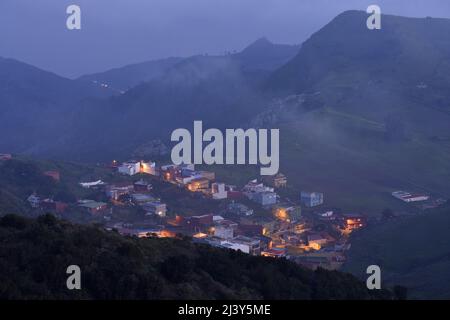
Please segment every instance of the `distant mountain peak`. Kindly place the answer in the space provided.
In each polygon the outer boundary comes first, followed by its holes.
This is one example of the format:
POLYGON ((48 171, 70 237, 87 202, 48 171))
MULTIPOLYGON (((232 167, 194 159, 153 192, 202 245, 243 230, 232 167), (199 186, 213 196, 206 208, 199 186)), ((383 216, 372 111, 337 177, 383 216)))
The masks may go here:
POLYGON ((276 44, 272 42, 265 37, 261 37, 252 43, 239 53, 234 56, 245 65, 247 70, 253 69, 254 70, 261 70, 272 71, 281 66, 294 57, 298 52, 301 46, 284 44, 276 44))
POLYGON ((269 45, 273 44, 267 37, 263 36, 256 40, 253 44, 266 44, 264 45, 271 44, 269 45))
POLYGON ((257 50, 260 50, 265 48, 274 46, 274 44, 265 37, 261 37, 246 47, 242 52, 257 50))
POLYGON ((390 15, 383 15, 381 30, 373 31, 366 27, 367 14, 362 11, 351 10, 341 13, 302 44, 300 51, 292 60, 271 75, 267 88, 278 92, 283 95, 314 90, 313 87, 328 86, 332 78, 335 83, 343 82, 348 83, 348 79, 352 79, 353 83, 364 81, 377 77, 386 81, 406 81, 411 85, 423 82, 423 79, 435 78, 436 83, 443 83, 448 81, 444 71, 436 72, 436 66, 440 66, 440 71, 449 65, 447 58, 450 53, 450 42, 446 36, 450 30, 450 19, 415 18, 390 15), (344 72, 348 77, 345 81, 344 72))

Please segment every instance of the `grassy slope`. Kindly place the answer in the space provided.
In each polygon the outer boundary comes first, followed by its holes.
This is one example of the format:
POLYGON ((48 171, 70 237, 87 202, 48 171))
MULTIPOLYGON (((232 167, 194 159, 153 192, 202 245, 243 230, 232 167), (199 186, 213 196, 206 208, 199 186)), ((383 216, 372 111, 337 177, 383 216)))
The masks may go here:
POLYGON ((353 115, 343 116, 323 108, 299 121, 287 124, 282 131, 281 166, 295 188, 300 189, 324 191, 326 195, 326 203, 347 210, 354 210, 377 214, 387 207, 400 211, 408 211, 413 209, 392 198, 389 193, 398 189, 406 189, 430 193, 436 196, 449 197, 450 155, 448 148, 421 135, 414 135, 411 140, 399 142, 390 142, 385 139, 382 124, 375 126, 368 120, 355 119, 353 115))
POLYGON ((407 189, 431 193, 438 196, 448 197, 450 188, 450 151, 448 143, 450 137, 449 94, 445 88, 450 82, 448 74, 450 43, 445 34, 450 28, 450 20, 440 19, 414 19, 383 15, 383 29, 376 32, 368 31, 364 24, 366 15, 362 12, 350 11, 340 15, 304 43, 298 55, 273 75, 267 85, 267 90, 273 90, 279 96, 304 93, 314 94, 315 104, 299 108, 286 123, 277 124, 281 129, 281 170, 288 174, 294 188, 325 191, 325 203, 348 210, 356 210, 376 214, 386 207, 402 211, 411 209, 390 198, 389 193, 396 189, 407 189), (390 141, 385 138, 389 118, 396 118, 405 127, 409 140, 390 141), (426 84, 426 88, 418 88, 421 83, 426 84))
POLYGON ((450 275, 448 271, 450 267, 450 235, 448 231, 450 224, 450 206, 429 213, 375 226, 357 233, 353 238, 348 263, 344 266, 345 270, 361 276, 368 265, 375 264, 381 266, 384 285, 395 283, 408 287, 410 292, 409 296, 413 298, 446 299, 450 298, 450 275))
MULTIPOLYGON (((418 130, 410 130, 410 139, 402 141, 391 141, 385 138, 385 123, 353 113, 329 107, 323 107, 302 114, 294 120, 278 123, 272 127, 280 127, 280 171, 288 175, 289 197, 297 201, 301 190, 321 191, 325 193, 325 205, 340 208, 347 211, 357 211, 377 216, 387 207, 400 212, 415 212, 415 208, 395 199, 390 195, 392 191, 403 189, 428 193, 438 197, 450 198, 449 186, 450 176, 450 151, 446 141, 435 141, 418 130)), ((256 166, 216 166, 211 169, 216 171, 218 179, 240 185, 260 176, 256 166)))
POLYGON ((21 156, 15 156, 13 160, 0 163, 0 189, 11 194, 23 201, 32 193, 36 192, 42 196, 53 197, 62 192, 78 197, 84 197, 91 192, 80 187, 78 182, 85 181, 93 181, 100 178, 105 179, 111 179, 115 178, 110 169, 94 166, 76 164, 74 163, 39 160, 21 156), (61 181, 57 183, 50 178, 43 175, 44 171, 55 170, 60 172, 61 181))

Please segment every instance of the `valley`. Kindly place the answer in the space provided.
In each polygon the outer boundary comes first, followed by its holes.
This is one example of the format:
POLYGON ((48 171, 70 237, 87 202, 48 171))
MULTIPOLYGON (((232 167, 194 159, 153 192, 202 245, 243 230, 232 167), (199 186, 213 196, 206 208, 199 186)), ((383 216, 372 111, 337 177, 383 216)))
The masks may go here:
MULTIPOLYGON (((0 57, 0 153, 13 155, 13 161, 8 160, 0 173, 0 214, 18 213, 36 217, 45 214, 45 210, 31 210, 25 199, 33 193, 44 195, 57 202, 71 203, 73 211, 63 217, 78 223, 107 223, 106 215, 111 220, 107 227, 115 228, 115 223, 142 222, 143 210, 133 204, 126 210, 117 202, 113 202, 112 214, 99 215, 92 219, 82 208, 97 209, 96 205, 110 202, 103 190, 87 190, 80 187, 79 182, 107 181, 108 186, 135 183, 137 179, 117 175, 108 165, 113 161, 120 164, 134 157, 158 162, 158 167, 170 163, 171 132, 180 128, 191 128, 194 121, 202 121, 204 128, 279 129, 279 171, 288 177, 288 186, 277 191, 279 198, 301 208, 307 218, 314 217, 313 230, 320 215, 332 211, 340 215, 361 215, 369 221, 367 228, 353 232, 344 244, 349 244, 343 269, 361 277, 366 265, 379 264, 388 286, 400 284, 408 288, 412 298, 444 298, 450 295, 446 272, 450 247, 446 234, 449 225, 446 200, 450 198, 450 53, 450 19, 412 18, 383 15, 383 29, 375 31, 358 27, 367 17, 365 12, 347 11, 336 17, 301 45, 279 45, 262 38, 238 52, 221 55, 204 55, 148 61, 70 80, 15 60, 0 57), (400 190, 432 198, 426 205, 405 202, 392 195, 400 190), (301 202, 301 193, 322 194, 321 205, 310 208, 301 202), (51 177, 40 174, 48 171, 64 172, 61 181, 55 184, 51 177), (92 200, 80 207, 77 200, 92 200)), ((224 209, 225 204, 179 187, 179 181, 162 181, 158 178, 151 181, 156 190, 151 201, 168 203, 168 216, 174 220, 180 212, 185 216, 203 216, 224 209)), ((217 181, 240 192, 255 178, 260 178, 259 166, 237 165, 203 165, 195 170, 214 172, 217 181)), ((271 211, 244 199, 245 205, 256 211, 258 219, 277 218, 271 211)), ((229 295, 247 297, 272 297, 268 294, 239 291, 229 295)), ((323 229, 341 232, 340 224, 324 223, 323 229)), ((158 217, 152 217, 152 227, 161 222, 158 217)), ((332 234, 339 245, 339 235, 332 234)), ((276 236, 280 243, 286 240, 276 236)))

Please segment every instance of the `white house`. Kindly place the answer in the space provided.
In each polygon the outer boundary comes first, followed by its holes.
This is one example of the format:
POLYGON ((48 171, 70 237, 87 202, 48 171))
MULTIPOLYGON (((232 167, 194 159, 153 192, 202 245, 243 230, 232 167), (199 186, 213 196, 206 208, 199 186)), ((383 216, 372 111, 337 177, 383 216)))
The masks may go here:
POLYGON ((151 161, 149 162, 141 161, 140 164, 140 172, 143 173, 153 175, 157 175, 156 168, 156 163, 151 161))
POLYGON ((219 225, 215 227, 214 232, 214 236, 223 239, 232 239, 234 236, 234 228, 224 225, 219 225))
POLYGON ((223 183, 213 183, 212 186, 212 195, 213 199, 219 200, 220 199, 226 199, 227 197, 227 192, 225 189, 225 184, 223 183))
POLYGON ((227 248, 230 249, 237 251, 241 251, 248 254, 250 253, 250 246, 246 244, 239 243, 232 241, 221 241, 220 243, 221 247, 227 248))
POLYGON ((30 204, 32 208, 38 208, 40 204, 41 200, 34 192, 33 194, 28 197, 27 200, 30 204))
MULTIPOLYGON (((216 222, 214 229, 214 236, 219 238, 228 240, 234 238, 234 232, 235 230, 238 226, 238 224, 232 221, 223 219, 221 220, 216 222)), ((214 221, 214 216, 213 219, 214 221)))
POLYGON ((239 250, 243 252, 244 253, 255 255, 259 255, 260 253, 260 241, 258 240, 242 236, 238 236, 232 239, 226 240, 220 242, 220 246, 238 251, 239 250))
POLYGON ((132 176, 133 175, 140 173, 141 169, 141 164, 140 162, 136 162, 132 161, 134 162, 126 162, 122 164, 122 165, 118 167, 118 171, 119 173, 132 176))
POLYGON ((409 192, 403 191, 394 191, 393 193, 392 191, 392 196, 398 199, 408 203, 412 202, 416 202, 425 201, 430 199, 430 197, 429 195, 421 194, 413 194, 409 192))
POLYGON ((105 183, 101 180, 97 180, 99 181, 91 182, 81 182, 80 184, 83 188, 87 188, 88 189, 94 187, 105 185, 105 183))

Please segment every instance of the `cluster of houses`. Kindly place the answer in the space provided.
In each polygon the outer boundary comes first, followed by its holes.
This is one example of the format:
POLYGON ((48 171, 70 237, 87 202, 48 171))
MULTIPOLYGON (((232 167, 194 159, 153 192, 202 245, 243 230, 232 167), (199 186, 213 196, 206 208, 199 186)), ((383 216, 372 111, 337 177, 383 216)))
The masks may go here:
POLYGON ((271 238, 264 235, 263 226, 249 221, 244 222, 237 219, 233 219, 225 218, 221 215, 208 214, 206 215, 186 217, 178 216, 173 220, 168 223, 178 228, 178 233, 185 234, 192 236, 195 242, 208 244, 217 247, 239 250, 247 254, 258 255, 270 246, 271 238))
POLYGON ((121 174, 132 176, 141 173, 149 174, 155 176, 161 176, 164 181, 179 185, 184 187, 191 192, 199 192, 218 200, 227 198, 227 191, 225 183, 215 182, 215 172, 195 170, 195 166, 191 164, 181 165, 164 165, 160 167, 157 167, 155 162, 147 162, 143 160, 141 161, 131 161, 125 162, 119 165, 114 161, 113 164, 121 174))
POLYGON ((191 192, 199 192, 213 199, 220 200, 227 199, 230 188, 223 183, 215 181, 216 177, 214 172, 208 171, 195 170, 195 166, 192 164, 187 164, 185 165, 169 165, 161 166, 160 173, 164 181, 179 185, 184 187, 191 192))
MULTIPOLYGON (((163 180, 184 187, 191 192, 199 192, 216 199, 229 199, 225 209, 218 213, 190 217, 178 216, 174 219, 167 219, 165 226, 160 227, 158 232, 142 232, 141 228, 135 229, 134 235, 140 236, 157 235, 173 236, 179 234, 191 236, 195 242, 204 243, 212 246, 237 250, 254 255, 261 255, 269 257, 284 257, 311 268, 321 267, 333 269, 338 268, 345 260, 345 252, 349 247, 346 238, 340 235, 346 235, 366 225, 365 216, 354 214, 338 215, 331 212, 319 215, 317 220, 301 216, 301 205, 282 200, 275 190, 287 187, 287 177, 281 174, 265 178, 261 181, 253 180, 240 189, 221 183, 216 183, 214 173, 206 171, 198 171, 191 165, 178 166, 170 165, 160 167, 159 172, 163 180), (240 202, 244 197, 263 208, 272 212, 272 217, 262 217, 255 214, 254 210, 240 202), (336 229, 338 236, 332 236, 328 231, 315 231, 314 226, 317 221, 321 223, 327 223, 336 229), (225 195, 217 197, 213 196, 221 193, 225 195)), ((316 192, 302 192, 297 202, 309 209, 322 205, 324 201, 324 193, 316 192)))
POLYGON ((32 208, 44 212, 50 213, 61 214, 65 213, 70 206, 74 205, 84 209, 89 213, 93 215, 104 212, 108 208, 108 204, 103 202, 99 202, 92 200, 78 200, 76 204, 70 204, 60 201, 56 201, 50 198, 42 198, 34 192, 26 199, 32 208))
POLYGON ((345 251, 349 249, 348 235, 352 232, 367 225, 365 216, 357 214, 337 214, 331 211, 317 213, 312 217, 301 217, 293 223, 285 224, 279 226, 269 234, 272 239, 272 249, 262 253, 264 256, 275 257, 283 256, 300 264, 314 269, 320 267, 330 269, 338 269, 345 260, 345 251), (325 228, 316 228, 321 225, 329 226, 325 228), (330 234, 330 230, 335 230, 330 234))
MULTIPOLYGON (((94 188, 103 191, 113 206, 133 205, 138 206, 144 210, 146 216, 154 216, 165 217, 167 210, 166 204, 159 199, 152 195, 152 184, 142 179, 134 182, 128 181, 113 183, 108 184, 100 180, 94 182, 80 183, 81 186, 85 188, 94 188)), ((109 207, 106 203, 89 201, 80 204, 81 207, 85 207, 92 213, 97 213, 103 211, 109 207)))
POLYGON ((49 198, 42 198, 38 195, 36 193, 32 193, 27 199, 28 202, 33 209, 38 209, 47 212, 51 212, 61 214, 59 213, 64 213, 69 206, 68 204, 60 201, 54 201, 53 199, 49 198))
MULTIPOLYGON (((280 205, 273 207, 274 218, 266 217, 255 217, 251 209, 242 204, 232 201, 220 214, 210 214, 186 217, 178 215, 173 219, 168 219, 165 226, 158 230, 158 235, 174 236, 180 234, 191 236, 194 242, 206 244, 217 247, 241 251, 248 254, 277 258, 284 257, 311 268, 321 267, 331 269, 338 269, 345 260, 345 252, 350 246, 347 242, 348 237, 339 237, 348 230, 353 231, 366 225, 366 220, 364 216, 355 214, 341 214, 327 213, 326 218, 330 225, 335 227, 338 235, 332 235, 326 230, 316 231, 317 220, 298 215, 295 220, 279 219, 275 212, 287 209, 280 205)), ((136 228, 134 234, 143 237, 156 233, 154 232, 142 232, 142 228, 136 228)), ((320 219, 325 214, 318 214, 320 219)), ((130 231, 125 229, 125 233, 130 231)))
MULTIPOLYGON (((118 205, 129 205, 138 206, 142 208, 148 216, 153 215, 161 217, 165 217, 167 211, 166 204, 162 202, 151 194, 152 184, 142 179, 134 182, 130 181, 126 181, 114 183, 106 183, 101 180, 78 183, 82 188, 94 190, 100 194, 104 193, 104 201, 97 201, 90 199, 81 199, 76 202, 70 204, 48 198, 41 197, 35 193, 31 194, 27 199, 31 207, 42 211, 60 214, 64 213, 69 207, 77 207, 90 214, 96 216, 104 216, 110 211, 111 207, 118 205)), ((156 167, 155 163, 142 161, 136 162, 131 161, 115 167, 120 174, 131 175, 142 173, 150 175, 157 175, 156 167)), ((43 172, 43 176, 48 176, 56 182, 60 182, 61 176, 59 171, 53 170, 43 172)))
MULTIPOLYGON (((75 204, 68 204, 48 198, 42 198, 34 193, 27 198, 32 208, 48 212, 63 213, 70 206, 75 206, 95 216, 106 217, 109 209, 118 206, 136 206, 142 209, 146 215, 159 218, 148 224, 144 218, 141 224, 119 223, 113 220, 108 228, 116 230, 122 234, 140 237, 175 237, 180 234, 193 237, 193 241, 217 247, 241 251, 248 254, 277 258, 284 257, 297 263, 314 269, 318 267, 333 269, 339 268, 345 260, 345 251, 349 249, 348 235, 367 225, 366 216, 359 214, 345 214, 320 209, 324 202, 324 193, 302 191, 295 203, 280 196, 280 189, 287 187, 287 177, 281 173, 258 180, 252 180, 241 188, 216 181, 215 173, 210 171, 196 170, 194 165, 164 165, 158 168, 155 162, 140 160, 121 163, 113 162, 113 167, 120 175, 129 176, 144 174, 154 176, 164 181, 216 200, 228 199, 218 212, 204 215, 167 217, 167 205, 154 196, 153 185, 144 177, 139 180, 122 178, 120 182, 107 183, 101 180, 79 183, 82 188, 95 190, 104 195, 104 202, 87 199, 78 200, 75 204), (271 216, 257 214, 259 208, 272 212, 271 216), (302 206, 310 215, 302 214, 302 206)), ((393 191, 392 196, 406 203, 426 202, 431 196, 403 191, 393 191)), ((59 171, 47 171, 42 173, 57 182, 61 179, 59 171)), ((12 155, 0 154, 0 161, 10 160, 12 155)))
POLYGON ((155 214, 164 218, 159 226, 125 225, 116 225, 112 227, 123 234, 141 237, 174 237, 179 234, 191 236, 196 242, 218 247, 241 251, 248 254, 272 257, 285 257, 303 265, 313 268, 320 266, 326 268, 338 268, 345 259, 344 251, 349 248, 346 240, 338 236, 333 236, 325 230, 319 231, 314 229, 316 222, 326 223, 334 227, 339 235, 346 235, 366 225, 365 217, 358 215, 337 215, 332 212, 321 213, 314 219, 302 216, 301 207, 314 208, 324 204, 324 194, 319 192, 301 192, 297 204, 282 200, 276 191, 287 186, 287 177, 280 173, 274 176, 266 177, 261 181, 253 180, 240 188, 216 181, 214 172, 195 169, 195 165, 164 165, 158 168, 154 162, 136 161, 130 161, 116 166, 119 173, 131 176, 140 173, 144 173, 159 176, 162 180, 213 199, 228 199, 225 208, 221 212, 195 216, 178 215, 174 218, 165 217, 165 207, 151 196, 151 186, 142 180, 133 184, 123 183, 106 186, 100 181, 91 183, 103 186, 112 201, 126 202, 127 200, 140 206, 149 214, 155 214), (255 214, 255 210, 242 203, 245 198, 272 213, 272 217, 263 217, 255 214))
MULTIPOLYGON (((143 237, 174 237, 179 234, 190 236, 197 242, 244 252, 248 254, 272 257, 285 257, 298 263, 312 268, 321 267, 333 269, 338 268, 345 259, 344 251, 348 248, 346 235, 366 225, 365 217, 357 214, 336 214, 332 211, 316 213, 313 218, 302 214, 301 206, 314 209, 324 203, 324 194, 319 192, 302 192, 295 203, 282 199, 277 192, 288 184, 286 176, 280 173, 274 176, 266 177, 261 181, 253 180, 240 188, 216 181, 214 172, 198 170, 192 165, 168 165, 157 167, 154 162, 138 161, 128 161, 121 164, 114 162, 113 167, 121 175, 130 176, 145 174, 157 177, 164 181, 217 200, 228 199, 218 212, 204 215, 167 217, 167 205, 154 196, 153 185, 143 176, 140 180, 132 179, 122 179, 118 182, 107 183, 101 180, 79 183, 82 188, 91 189, 104 194, 105 202, 86 199, 79 200, 75 205, 90 214, 106 217, 113 207, 137 206, 143 210, 146 216, 158 217, 158 219, 143 220, 133 224, 110 221, 108 228, 116 230, 122 234, 143 237), (329 228, 316 229, 317 224, 327 225, 337 233, 330 234, 329 228), (257 214, 258 208, 271 212, 271 216, 257 214)), ((28 199, 31 206, 58 213, 65 211, 69 205, 49 199, 41 199, 34 193, 28 199)), ((59 172, 50 171, 43 173, 56 181, 60 179, 59 172)))

